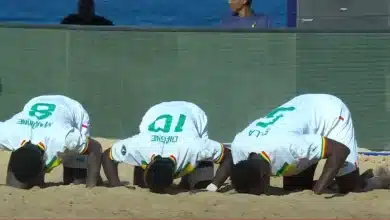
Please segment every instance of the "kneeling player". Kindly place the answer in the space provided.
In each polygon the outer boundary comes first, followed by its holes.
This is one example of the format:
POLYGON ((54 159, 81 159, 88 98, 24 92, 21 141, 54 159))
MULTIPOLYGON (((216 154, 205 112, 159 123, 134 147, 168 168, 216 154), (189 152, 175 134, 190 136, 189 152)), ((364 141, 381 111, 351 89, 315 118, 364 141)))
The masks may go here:
POLYGON ((196 105, 192 103, 181 101, 174 101, 172 102, 164 102, 154 106, 148 110, 144 116, 140 125, 140 133, 130 138, 115 143, 112 148, 105 151, 103 155, 103 167, 107 177, 111 186, 119 186, 120 184, 118 175, 117 164, 123 162, 136 166, 134 173, 134 184, 143 187, 148 187, 151 191, 161 193, 172 184, 173 179, 178 178, 182 178, 180 186, 189 189, 197 189, 207 187, 208 190, 215 191, 223 182, 227 177, 221 176, 219 169, 214 179, 213 162, 218 163, 222 161, 224 154, 231 154, 221 143, 208 139, 207 126, 207 117, 203 110, 196 105))
POLYGON ((17 188, 28 189, 34 186, 44 186, 44 175, 61 164, 63 160, 63 156, 67 156, 68 160, 72 160, 75 155, 83 154, 88 156, 88 162, 87 167, 77 168, 69 168, 64 166, 64 172, 63 179, 65 184, 86 182, 87 187, 95 187, 100 179, 100 172, 102 148, 100 144, 89 137, 89 117, 87 113, 80 103, 67 97, 59 95, 48 95, 46 96, 41 96, 31 99, 24 107, 22 111, 0 125, 0 148, 12 151, 8 166, 6 184, 17 188))
POLYGON ((351 115, 346 105, 336 97, 324 94, 309 94, 296 97, 272 111, 268 115, 253 122, 235 137, 231 147, 234 166, 231 176, 232 184, 237 191, 244 193, 261 194, 269 183, 271 175, 283 176, 283 189, 288 190, 298 190, 311 189, 317 194, 321 194, 335 178, 341 193, 359 190, 364 186, 364 182, 359 176, 357 148, 351 115), (327 159, 324 169, 318 181, 313 182, 314 172, 320 159, 327 159))

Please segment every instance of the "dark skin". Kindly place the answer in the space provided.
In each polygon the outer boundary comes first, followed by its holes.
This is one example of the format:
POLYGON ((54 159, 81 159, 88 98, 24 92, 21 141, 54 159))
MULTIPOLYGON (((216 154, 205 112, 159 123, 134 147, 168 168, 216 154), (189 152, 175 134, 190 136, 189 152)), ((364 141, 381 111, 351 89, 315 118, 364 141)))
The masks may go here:
MULTIPOLYGON (((261 194, 265 192, 266 188, 270 183, 270 180, 271 172, 269 163, 264 160, 263 160, 255 153, 251 153, 248 158, 248 159, 255 160, 258 162, 258 167, 263 167, 261 170, 261 178, 264 182, 265 183, 259 185, 259 187, 253 188, 250 190, 250 194, 260 195, 261 194)), ((214 184, 219 188, 227 179, 231 174, 232 170, 234 166, 232 155, 230 150, 226 149, 225 150, 228 150, 228 153, 225 152, 225 156, 224 160, 220 165, 215 176, 213 183, 214 184)))
MULTIPOLYGON (((283 177, 283 189, 290 191, 312 189, 315 194, 322 194, 333 183, 333 179, 335 179, 341 193, 347 193, 353 191, 359 191, 360 188, 364 187, 364 177, 359 177, 359 169, 342 176, 336 177, 337 173, 343 166, 350 151, 346 146, 336 141, 326 138, 327 144, 327 153, 324 155, 327 160, 322 173, 318 181, 313 181, 315 171, 317 164, 311 166, 302 172, 296 175, 283 177)), ((258 157, 256 153, 251 153, 248 159, 257 161, 258 165, 256 166, 260 167, 261 182, 255 189, 251 189, 251 194, 259 195, 265 192, 265 187, 269 185, 271 173, 269 162, 264 163, 265 160, 258 157)))
POLYGON ((230 175, 231 171, 233 168, 233 160, 230 149, 227 148, 227 146, 225 146, 224 151, 224 157, 219 166, 217 170, 214 178, 212 182, 213 184, 219 188, 221 187, 223 183, 227 180, 230 175))
MULTIPOLYGON (((102 183, 102 180, 100 176, 101 158, 102 147, 99 142, 92 139, 91 138, 89 143, 87 152, 88 158, 88 165, 86 178, 80 177, 79 179, 74 177, 74 172, 70 172, 69 168, 64 168, 64 174, 63 178, 66 185, 72 183, 79 184, 81 180, 81 182, 86 182, 86 187, 91 188, 98 185, 102 183)), ((45 175, 44 168, 42 168, 42 173, 38 175, 35 179, 27 182, 22 182, 16 179, 13 173, 10 169, 8 164, 6 181, 6 185, 21 189, 29 189, 35 186, 44 187, 44 177, 45 175)))
POLYGON ((79 169, 73 168, 63 167, 63 181, 65 185, 72 184, 70 183, 77 184, 86 184, 87 188, 91 188, 98 185, 102 185, 103 181, 100 175, 101 160, 102 148, 101 144, 90 137, 89 141, 88 150, 83 154, 88 156, 88 162, 87 169, 79 169))
POLYGON ((359 180, 359 169, 340 177, 335 177, 344 164, 346 159, 350 152, 350 150, 344 145, 336 141, 326 138, 327 144, 327 151, 325 155, 326 161, 323 171, 318 181, 313 181, 315 171, 317 164, 313 165, 302 172, 296 175, 283 177, 283 188, 290 191, 312 189, 315 194, 322 194, 332 183, 335 178, 338 185, 341 193, 345 193, 353 191, 358 189, 361 183, 359 180))
POLYGON ((88 170, 86 181, 86 186, 87 188, 91 188, 97 186, 98 183, 101 178, 100 175, 100 170, 102 162, 102 157, 101 159, 102 151, 102 147, 100 143, 95 140, 91 139, 88 148, 88 161, 87 172, 88 170))
POLYGON ((111 159, 109 155, 110 155, 111 148, 106 150, 105 150, 102 156, 102 163, 103 169, 108 181, 109 185, 109 187, 116 187, 121 186, 121 184, 118 173, 118 163, 112 160, 111 159))
POLYGON ((239 16, 242 17, 247 17, 252 15, 253 13, 253 12, 248 1, 249 0, 229 0, 229 5, 233 12, 239 16))
MULTIPOLYGON (((114 161, 109 158, 110 150, 111 149, 107 149, 103 154, 102 158, 102 162, 104 171, 109 183, 109 187, 114 187, 121 186, 121 184, 118 173, 118 163, 114 161)), ((225 147, 224 150, 224 158, 221 163, 221 164, 217 170, 215 177, 212 183, 219 187, 224 183, 229 176, 230 172, 230 168, 232 170, 233 164, 231 155, 230 150, 225 147)), ((143 169, 140 167, 135 167, 134 176, 134 185, 136 185, 143 188, 146 187, 143 178, 143 169)))
MULTIPOLYGON (((350 152, 350 150, 344 145, 338 142, 328 138, 325 138, 327 142, 327 150, 325 155, 326 161, 323 171, 318 181, 314 185, 313 190, 315 194, 322 194, 329 185, 330 185, 340 169, 342 168, 350 152)), ((339 184, 339 188, 344 192, 351 190, 356 188, 358 183, 357 179, 359 176, 359 171, 358 170, 354 173, 356 174, 344 175, 341 182, 340 178, 336 178, 337 183, 339 184)))
MULTIPOLYGON (((313 181, 315 170, 318 164, 315 164, 310 167, 304 171, 298 174, 293 176, 283 177, 283 189, 288 191, 305 190, 313 189, 317 181, 313 181)), ((345 175, 337 177, 335 177, 335 181, 331 181, 331 184, 337 184, 339 187, 340 193, 344 194, 349 192, 358 191, 363 188, 364 188, 365 184, 364 178, 359 177, 359 169, 358 169, 345 175)))

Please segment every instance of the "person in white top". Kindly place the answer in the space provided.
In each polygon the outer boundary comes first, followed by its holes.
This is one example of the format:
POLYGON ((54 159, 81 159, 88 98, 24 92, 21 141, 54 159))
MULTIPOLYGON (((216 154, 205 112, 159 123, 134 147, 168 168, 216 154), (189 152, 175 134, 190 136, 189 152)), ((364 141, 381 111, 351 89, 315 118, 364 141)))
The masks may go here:
POLYGON ((139 127, 141 132, 131 137, 114 143, 112 147, 103 153, 103 168, 109 182, 110 186, 119 186, 120 183, 118 175, 117 164, 123 162, 137 167, 134 173, 134 184, 143 187, 148 187, 152 192, 163 193, 170 186, 175 178, 182 178, 182 186, 190 190, 207 188, 207 190, 213 191, 223 184, 220 180, 224 180, 228 177, 219 177, 221 172, 217 170, 216 176, 214 177, 213 163, 222 163, 225 154, 230 154, 230 151, 222 144, 208 138, 207 123, 207 116, 201 108, 192 103, 181 101, 174 101, 170 102, 164 102, 151 107, 145 114, 139 127), (188 183, 183 183, 184 178, 188 183))
POLYGON ((155 138, 162 142, 174 142, 180 136, 206 138, 208 138, 208 119, 205 112, 200 107, 193 103, 184 101, 172 101, 168 102, 163 102, 153 106, 145 113, 139 126, 139 133, 149 133, 160 136, 155 138))
POLYGON ((283 189, 288 190, 298 190, 311 189, 317 194, 323 193, 335 178, 340 191, 344 193, 361 189, 365 183, 360 179, 359 172, 357 146, 351 114, 346 105, 337 97, 325 94, 304 94, 296 97, 273 110, 265 116, 256 120, 236 135, 231 145, 232 154, 234 165, 231 175, 232 184, 237 192, 257 194, 263 193, 270 180, 270 175, 283 176, 283 189), (324 169, 318 181, 313 181, 314 174, 317 164, 322 159, 327 159, 324 169))
POLYGON ((9 162, 7 176, 7 185, 19 188, 28 189, 36 185, 43 186, 45 174, 61 164, 63 160, 63 156, 70 155, 83 154, 88 155, 88 164, 86 168, 70 168, 64 167, 64 175, 63 179, 65 184, 86 182, 87 187, 92 187, 97 185, 100 179, 101 156, 102 150, 101 145, 90 137, 90 122, 89 115, 80 103, 67 97, 60 95, 45 95, 36 97, 28 101, 23 110, 4 122, 0 124, 0 149, 5 150, 12 151, 9 162))

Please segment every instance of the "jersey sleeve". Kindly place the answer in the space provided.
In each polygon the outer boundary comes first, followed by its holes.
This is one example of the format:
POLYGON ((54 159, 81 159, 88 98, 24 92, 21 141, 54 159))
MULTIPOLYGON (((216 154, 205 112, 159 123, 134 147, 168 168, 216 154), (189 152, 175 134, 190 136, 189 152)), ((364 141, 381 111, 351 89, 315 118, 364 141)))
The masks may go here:
POLYGON ((87 112, 84 109, 84 112, 81 123, 81 131, 84 135, 89 137, 90 135, 90 118, 87 112))
POLYGON ((141 152, 137 151, 137 147, 141 147, 136 143, 138 143, 137 138, 138 140, 137 136, 135 136, 122 140, 118 141, 114 143, 109 152, 109 155, 110 159, 116 162, 121 163, 126 163, 135 166, 141 166, 142 162, 141 157, 142 157, 141 152))
POLYGON ((208 137, 208 119, 206 114, 200 107, 196 106, 197 108, 195 109, 198 109, 194 112, 193 113, 196 117, 196 124, 198 132, 200 137, 203 138, 207 139, 208 137))
POLYGON ((89 138, 82 133, 81 131, 76 128, 72 128, 68 133, 65 138, 65 149, 72 152, 76 152, 81 154, 85 153, 88 149, 89 138))
POLYGON ((220 143, 210 139, 201 139, 198 144, 201 146, 197 155, 197 161, 206 161, 204 160, 212 161, 217 164, 221 162, 223 160, 224 156, 224 148, 223 144, 220 143))
POLYGON ((322 136, 318 135, 299 135, 292 138, 291 137, 292 143, 291 147, 290 149, 293 155, 298 158, 306 158, 310 160, 317 160, 324 159, 326 154, 327 146, 326 138, 322 136))
POLYGON ((90 135, 90 118, 88 113, 83 107, 80 103, 77 103, 77 107, 74 111, 74 124, 76 125, 76 129, 77 127, 83 135, 89 137, 90 135))

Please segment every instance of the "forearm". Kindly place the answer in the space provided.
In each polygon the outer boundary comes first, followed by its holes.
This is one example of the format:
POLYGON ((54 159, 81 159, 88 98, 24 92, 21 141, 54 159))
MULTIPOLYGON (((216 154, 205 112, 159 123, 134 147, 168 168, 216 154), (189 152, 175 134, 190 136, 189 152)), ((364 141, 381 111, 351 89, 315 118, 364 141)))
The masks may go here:
POLYGON ((348 155, 349 155, 349 151, 346 147, 345 149, 338 147, 337 149, 328 156, 322 173, 319 179, 314 186, 313 191, 317 194, 321 194, 331 183, 336 176, 339 170, 341 169, 345 162, 348 155))
POLYGON ((96 142, 91 140, 89 145, 88 148, 88 165, 87 169, 88 175, 87 173, 86 186, 89 187, 93 187, 97 185, 100 175, 101 161, 102 153, 102 149, 101 145, 96 142))
POLYGON ((340 162, 337 157, 329 157, 326 162, 324 168, 324 170, 319 179, 314 186, 313 191, 317 194, 321 194, 328 186, 332 181, 343 164, 343 161, 340 162))
POLYGON ((102 157, 103 169, 106 176, 111 187, 119 186, 120 185, 120 181, 118 173, 118 163, 117 163, 110 158, 109 153, 110 149, 109 149, 104 152, 102 157))
POLYGON ((216 174, 212 182, 217 188, 221 187, 222 185, 227 179, 230 176, 233 165, 233 161, 232 156, 230 150, 225 149, 225 153, 223 161, 221 163, 218 168, 216 172, 216 174))

